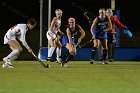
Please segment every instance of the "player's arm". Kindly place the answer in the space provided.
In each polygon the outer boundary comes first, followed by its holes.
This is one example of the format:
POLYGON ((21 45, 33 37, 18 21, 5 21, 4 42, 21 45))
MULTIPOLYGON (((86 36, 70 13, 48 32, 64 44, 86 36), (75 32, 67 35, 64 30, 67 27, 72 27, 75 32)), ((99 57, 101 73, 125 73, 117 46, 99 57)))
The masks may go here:
POLYGON ((117 28, 123 31, 124 35, 129 38, 133 37, 132 36, 132 34, 130 30, 119 21, 120 20, 115 17, 114 18, 114 22, 117 28))
POLYGON ((72 38, 71 34, 69 30, 69 28, 67 28, 66 31, 69 42, 69 43, 72 48, 72 38))
POLYGON ((97 16, 93 21, 92 25, 91 26, 90 31, 92 35, 92 39, 94 39, 95 38, 94 33, 94 29, 98 21, 97 16))
POLYGON ((107 32, 111 30, 112 30, 112 24, 110 18, 108 18, 108 28, 103 30, 103 32, 107 32))
POLYGON ((60 36, 64 35, 64 34, 59 27, 58 31, 60 35, 60 36))
POLYGON ((79 25, 77 25, 79 30, 81 34, 81 35, 78 40, 78 42, 79 44, 84 37, 85 37, 85 33, 81 26, 79 25))
POLYGON ((115 24, 116 27, 120 30, 126 29, 125 28, 125 27, 119 20, 119 19, 114 16, 112 16, 112 19, 115 24))
POLYGON ((20 40, 22 43, 31 54, 33 52, 31 48, 29 46, 26 41, 26 30, 21 30, 21 36, 20 40))
POLYGON ((55 16, 51 22, 50 29, 55 35, 55 32, 53 30, 54 27, 57 19, 55 16))

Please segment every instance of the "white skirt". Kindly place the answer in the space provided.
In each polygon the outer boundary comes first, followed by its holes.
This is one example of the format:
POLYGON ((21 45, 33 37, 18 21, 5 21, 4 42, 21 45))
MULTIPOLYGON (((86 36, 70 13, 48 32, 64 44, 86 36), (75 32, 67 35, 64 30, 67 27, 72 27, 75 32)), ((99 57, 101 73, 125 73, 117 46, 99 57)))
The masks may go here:
POLYGON ((10 41, 12 40, 16 40, 16 37, 15 36, 11 36, 7 34, 4 36, 4 44, 6 44, 10 41))
POLYGON ((55 39, 56 38, 56 34, 55 34, 51 31, 49 30, 47 33, 47 39, 50 40, 51 39, 55 39))

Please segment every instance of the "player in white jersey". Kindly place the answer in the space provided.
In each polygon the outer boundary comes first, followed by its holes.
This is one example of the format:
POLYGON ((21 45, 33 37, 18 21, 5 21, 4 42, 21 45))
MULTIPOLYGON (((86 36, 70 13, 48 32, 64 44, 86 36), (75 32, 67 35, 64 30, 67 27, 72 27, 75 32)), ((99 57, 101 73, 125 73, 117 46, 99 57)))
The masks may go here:
POLYGON ((37 22, 33 19, 29 19, 27 23, 28 24, 18 24, 10 28, 7 32, 4 37, 4 44, 8 44, 12 51, 9 55, 3 58, 4 63, 5 62, 2 66, 4 68, 13 68, 12 64, 11 62, 15 60, 19 55, 22 51, 22 48, 18 41, 17 42, 16 38, 20 40, 22 43, 27 49, 30 53, 34 52, 32 50, 28 45, 25 38, 26 37, 26 33, 28 30, 28 29, 32 30, 36 25, 37 22))
POLYGON ((57 62, 61 63, 61 59, 60 56, 61 58, 61 53, 62 45, 59 39, 60 39, 59 36, 63 34, 60 29, 61 24, 62 10, 61 9, 57 9, 55 10, 56 18, 55 16, 51 22, 51 24, 49 30, 47 32, 47 38, 50 46, 51 46, 48 51, 48 56, 46 60, 53 61, 55 61, 51 59, 53 53, 56 47, 57 58, 56 56, 57 62))

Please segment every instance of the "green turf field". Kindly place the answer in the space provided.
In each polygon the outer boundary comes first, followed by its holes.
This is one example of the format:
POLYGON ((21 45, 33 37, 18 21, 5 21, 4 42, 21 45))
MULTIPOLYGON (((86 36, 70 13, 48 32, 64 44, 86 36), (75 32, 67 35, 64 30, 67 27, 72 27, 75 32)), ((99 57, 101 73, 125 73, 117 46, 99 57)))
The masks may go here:
MULTIPOLYGON (((51 67, 49 68, 44 68, 36 61, 17 61, 13 63, 13 64, 15 68, 11 69, 5 69, 0 67, 0 93, 140 93, 140 62, 114 62, 107 64, 109 65, 104 65, 98 62, 94 62, 96 63, 92 65, 85 61, 82 62, 74 61, 70 63, 70 67, 66 68, 64 68, 60 67, 57 63, 50 63, 51 67)), ((1 60, 0 64, 1 66, 3 62, 1 60)))

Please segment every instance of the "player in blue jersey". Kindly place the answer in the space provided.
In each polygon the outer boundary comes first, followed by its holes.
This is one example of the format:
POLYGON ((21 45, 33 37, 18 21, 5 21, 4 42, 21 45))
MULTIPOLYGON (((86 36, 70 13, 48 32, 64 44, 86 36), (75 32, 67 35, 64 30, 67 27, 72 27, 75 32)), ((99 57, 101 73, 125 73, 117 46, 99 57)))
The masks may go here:
POLYGON ((94 60, 94 58, 96 50, 99 46, 99 45, 100 40, 103 47, 103 64, 109 64, 106 62, 107 56, 107 49, 108 51, 107 42, 107 37, 108 39, 107 32, 110 31, 112 29, 112 25, 110 19, 106 16, 105 11, 105 9, 104 8, 100 8, 99 11, 99 16, 98 16, 94 19, 92 24, 91 27, 90 31, 91 31, 93 42, 94 46, 92 50, 91 55, 90 64, 93 64, 94 60))
POLYGON ((62 58, 66 57, 65 61, 63 63, 62 61, 62 66, 64 66, 64 64, 71 60, 73 57, 74 56, 76 55, 75 37, 77 33, 78 32, 82 33, 81 34, 78 39, 78 42, 79 44, 84 37, 85 35, 85 33, 81 26, 75 23, 75 19, 72 17, 68 19, 68 24, 66 30, 66 34, 63 36, 62 41, 62 45, 64 46, 68 49, 68 53, 64 54, 62 58))

